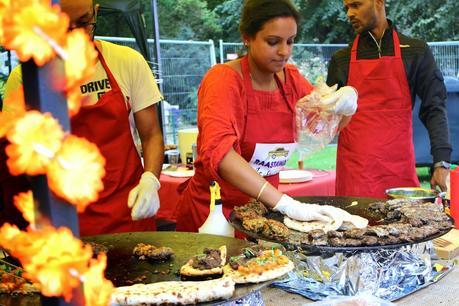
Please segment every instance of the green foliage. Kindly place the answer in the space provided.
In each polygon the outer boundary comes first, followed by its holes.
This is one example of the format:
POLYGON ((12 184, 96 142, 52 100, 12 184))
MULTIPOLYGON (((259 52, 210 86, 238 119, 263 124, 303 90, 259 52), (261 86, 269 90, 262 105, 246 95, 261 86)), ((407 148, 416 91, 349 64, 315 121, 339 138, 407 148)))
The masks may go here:
MULTIPOLYGON (((211 11, 207 7, 206 1, 200 0, 159 0, 158 5, 160 32, 161 38, 172 39, 182 39, 186 40, 190 39, 197 40, 206 40, 220 37, 221 27, 217 21, 217 16, 211 11)), ((147 24, 151 17, 151 14, 146 14, 147 24)), ((150 0, 142 0, 148 2, 150 0)))
MULTIPOLYGON (((221 39, 228 42, 240 42, 240 35, 238 29, 241 9, 242 9, 243 0, 158 0, 158 5, 160 32, 161 37, 167 39, 217 40, 221 39)), ((429 41, 452 40, 459 40, 459 30, 457 19, 459 15, 459 7, 456 0, 443 0, 439 1, 423 0, 386 0, 387 16, 394 21, 400 31, 408 35, 429 41)), ((353 30, 347 19, 343 6, 342 0, 293 0, 300 11, 302 18, 299 30, 297 41, 305 43, 345 43, 351 41, 354 36, 353 30)), ((98 21, 97 34, 111 36, 132 36, 127 25, 119 15, 105 16, 98 21)), ((152 37, 151 0, 140 0, 143 5, 148 36, 152 37)))
POLYGON ((343 8, 342 0, 329 0, 325 1, 321 0, 301 0, 298 5, 302 17, 302 21, 300 27, 300 41, 307 43, 341 43, 349 41, 353 36, 353 31, 347 20, 347 18, 343 8))
POLYGON ((459 29, 458 25, 459 7, 457 0, 430 1, 426 0, 386 0, 388 8, 386 12, 389 18, 393 20, 402 33, 428 41, 446 41, 459 40, 459 29))
MULTIPOLYGON (((157 5, 159 20, 159 27, 160 37, 164 39, 197 40, 220 39, 221 35, 221 27, 217 20, 217 16, 212 11, 208 9, 206 1, 202 0, 158 0, 157 5)), ((96 33, 97 35, 121 37, 133 37, 127 24, 120 14, 114 14, 99 17, 96 33)), ((151 0, 140 0, 143 8, 147 36, 153 38, 153 20, 151 12, 151 0)))
MULTIPOLYGON (((428 41, 459 40, 459 29, 457 19, 459 15, 459 5, 457 5, 457 0, 444 0, 440 1, 420 0, 386 0, 386 13, 389 19, 393 20, 398 29, 404 34, 428 41)), ((354 35, 343 8, 342 0, 299 0, 299 8, 303 18, 301 26, 301 42, 307 42, 330 43, 345 43, 351 41, 354 35)))
POLYGON ((221 39, 227 42, 240 42, 239 23, 242 6, 242 0, 228 0, 226 1, 221 1, 222 3, 216 6, 213 12, 218 16, 219 23, 222 27, 222 35, 221 39))

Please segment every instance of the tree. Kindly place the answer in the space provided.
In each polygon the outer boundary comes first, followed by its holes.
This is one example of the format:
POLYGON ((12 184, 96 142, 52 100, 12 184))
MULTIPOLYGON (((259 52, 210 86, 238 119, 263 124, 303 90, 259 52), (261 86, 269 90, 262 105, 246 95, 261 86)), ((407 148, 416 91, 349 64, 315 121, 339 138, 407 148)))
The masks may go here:
POLYGON ((343 4, 342 0, 302 0, 297 2, 302 18, 300 26, 299 36, 297 40, 303 43, 341 43, 349 41, 353 36, 353 31, 349 23, 348 23, 346 15, 343 9, 343 4))
MULTIPOLYGON (((205 0, 158 0, 159 32, 162 39, 200 40, 219 39, 221 35, 221 27, 217 21, 217 16, 207 8, 207 4, 205 0)), ((133 37, 126 22, 121 18, 119 14, 101 16, 98 20, 97 35, 121 37, 133 37)), ((153 38, 153 24, 151 10, 151 0, 141 0, 148 37, 153 38)))
POLYGON ((243 1, 239 0, 226 0, 221 3, 214 8, 213 12, 218 16, 218 20, 222 27, 221 39, 228 42, 240 42, 241 40, 239 32, 239 26, 240 14, 242 7, 243 1))
POLYGON ((459 29, 457 19, 459 15, 459 7, 456 0, 429 1, 425 0, 386 0, 388 6, 387 13, 390 19, 394 21, 398 28, 402 33, 429 41, 459 40, 459 29))

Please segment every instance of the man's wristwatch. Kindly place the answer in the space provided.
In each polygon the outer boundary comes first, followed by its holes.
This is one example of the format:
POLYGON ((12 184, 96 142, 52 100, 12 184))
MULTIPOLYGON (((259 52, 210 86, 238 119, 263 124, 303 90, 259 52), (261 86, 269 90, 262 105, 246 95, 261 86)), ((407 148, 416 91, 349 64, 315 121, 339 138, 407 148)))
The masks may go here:
POLYGON ((451 166, 449 162, 444 161, 440 161, 435 163, 434 163, 433 167, 434 169, 440 167, 444 168, 445 169, 449 170, 451 166))

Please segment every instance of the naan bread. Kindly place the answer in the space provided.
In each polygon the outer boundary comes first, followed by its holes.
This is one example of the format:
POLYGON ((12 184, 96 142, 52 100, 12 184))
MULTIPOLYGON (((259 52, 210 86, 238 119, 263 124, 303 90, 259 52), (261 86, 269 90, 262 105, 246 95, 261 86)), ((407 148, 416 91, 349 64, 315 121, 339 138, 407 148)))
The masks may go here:
POLYGON ((255 273, 243 274, 236 270, 233 270, 229 264, 224 267, 223 269, 225 277, 228 276, 236 283, 238 284, 253 283, 257 283, 266 281, 274 279, 280 277, 294 269, 294 265, 292 261, 287 261, 289 263, 275 267, 269 270, 263 271, 260 273, 255 273))
POLYGON ((120 287, 116 288, 111 297, 111 306, 120 305, 152 305, 175 304, 181 305, 194 304, 222 299, 227 299, 232 297, 235 289, 235 283, 230 277, 226 277, 217 279, 205 281, 173 281, 148 284, 138 284, 130 286, 120 287))
POLYGON ((334 230, 338 230, 342 226, 348 226, 344 223, 350 223, 355 227, 360 229, 365 228, 368 224, 368 220, 364 218, 357 215, 352 215, 346 212, 342 214, 342 222, 335 223, 331 222, 315 221, 300 221, 292 219, 284 215, 284 223, 288 228, 302 232, 308 232, 312 230, 320 229, 326 232, 334 230))
POLYGON ((202 276, 211 275, 222 274, 223 272, 223 267, 226 263, 226 257, 227 251, 226 246, 222 246, 219 248, 222 261, 220 267, 216 267, 211 269, 202 270, 198 269, 192 267, 192 259, 189 260, 185 265, 181 267, 180 272, 181 275, 188 276, 202 276))
POLYGON ((308 232, 314 230, 320 229, 326 232, 337 229, 335 225, 331 222, 315 221, 300 221, 289 218, 290 217, 285 216, 284 219, 284 224, 289 228, 297 231, 304 232, 308 232))

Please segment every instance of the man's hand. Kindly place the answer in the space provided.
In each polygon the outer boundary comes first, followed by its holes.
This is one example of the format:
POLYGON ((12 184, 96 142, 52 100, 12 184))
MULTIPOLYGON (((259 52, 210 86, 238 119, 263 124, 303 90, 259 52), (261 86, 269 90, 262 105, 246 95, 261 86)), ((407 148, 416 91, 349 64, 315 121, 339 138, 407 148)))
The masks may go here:
POLYGON ((128 199, 128 207, 132 208, 131 212, 131 216, 133 220, 139 220, 151 217, 155 215, 159 209, 160 205, 158 193, 158 189, 160 188, 160 183, 159 181, 152 172, 147 171, 143 173, 137 186, 132 189, 129 194, 128 199))
POLYGON ((330 110, 339 115, 350 116, 356 112, 357 108, 357 101, 358 97, 357 92, 353 87, 349 86, 345 86, 330 94, 325 96, 321 98, 321 103, 330 107, 330 110))
POLYGON ((434 168, 434 171, 430 180, 430 184, 432 189, 436 189, 437 186, 439 186, 442 192, 443 191, 447 191, 446 180, 446 178, 449 172, 449 170, 442 167, 436 167, 438 168, 434 168))

